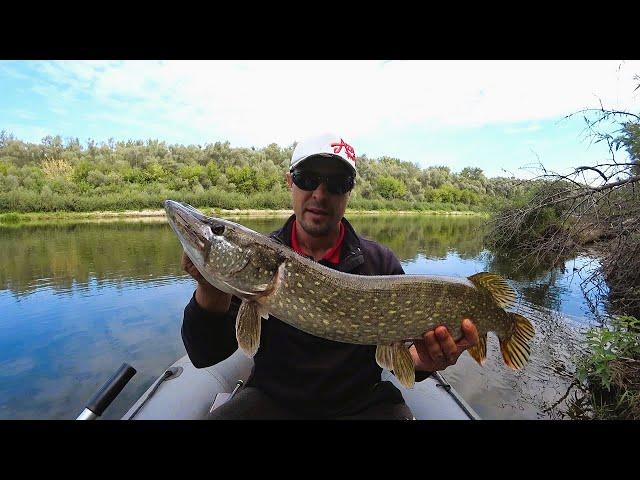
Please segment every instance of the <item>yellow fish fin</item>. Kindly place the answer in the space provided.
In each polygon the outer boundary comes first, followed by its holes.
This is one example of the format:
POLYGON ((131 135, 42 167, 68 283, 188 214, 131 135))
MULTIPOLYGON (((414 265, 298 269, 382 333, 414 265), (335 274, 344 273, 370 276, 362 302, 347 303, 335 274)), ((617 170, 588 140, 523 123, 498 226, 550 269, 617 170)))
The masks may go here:
POLYGON ((415 368, 413 359, 408 348, 402 343, 396 343, 392 345, 393 351, 392 359, 393 367, 393 372, 401 384, 407 388, 413 388, 415 381, 415 368))
POLYGON ((480 335, 478 344, 473 347, 469 348, 468 351, 471 356, 478 364, 482 366, 486 360, 487 346, 487 334, 485 333, 484 335, 480 335))
POLYGON ((535 330, 530 321, 521 315, 514 313, 507 313, 515 324, 514 330, 510 337, 505 339, 500 339, 500 348, 506 365, 510 368, 516 370, 520 369, 525 365, 529 358, 530 354, 530 348, 529 343, 533 338, 535 334, 535 330))
POLYGON ((393 365, 392 361, 393 357, 393 345, 377 345, 376 352, 375 356, 377 364, 384 369, 393 370, 393 365))
POLYGON ((261 331, 261 320, 262 312, 260 306, 257 302, 244 300, 240 306, 236 320, 236 338, 238 343, 238 347, 249 357, 253 357, 259 348, 261 331))
POLYGON ((482 287, 488 291, 498 306, 503 308, 507 308, 514 305, 517 297, 514 291, 502 277, 496 274, 488 272, 480 272, 467 278, 478 287, 482 287))

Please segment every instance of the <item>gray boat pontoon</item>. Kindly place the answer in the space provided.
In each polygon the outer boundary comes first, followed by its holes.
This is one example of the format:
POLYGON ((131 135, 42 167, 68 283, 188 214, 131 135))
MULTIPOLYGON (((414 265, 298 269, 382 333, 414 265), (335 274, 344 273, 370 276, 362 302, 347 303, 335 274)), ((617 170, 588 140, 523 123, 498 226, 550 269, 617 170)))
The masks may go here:
MULTIPOLYGON (((189 420, 206 419, 212 406, 217 399, 216 405, 228 398, 237 387, 247 380, 254 362, 238 350, 227 359, 211 367, 198 369, 190 361, 186 355, 178 360, 161 375, 129 410, 123 417, 124 420, 189 420)), ((460 420, 479 419, 478 415, 471 408, 446 381, 442 375, 438 373, 408 389, 400 385, 395 376, 387 370, 383 370, 382 379, 391 381, 399 388, 417 420, 460 420)))

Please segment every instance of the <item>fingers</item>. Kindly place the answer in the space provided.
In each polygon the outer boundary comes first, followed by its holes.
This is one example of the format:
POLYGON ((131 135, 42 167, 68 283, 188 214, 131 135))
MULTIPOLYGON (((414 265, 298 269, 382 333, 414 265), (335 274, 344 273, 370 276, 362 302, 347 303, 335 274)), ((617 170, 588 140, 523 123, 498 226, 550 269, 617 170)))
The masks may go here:
POLYGON ((461 326, 463 337, 456 342, 445 326, 440 326, 435 329, 424 334, 422 340, 413 342, 421 365, 425 370, 442 370, 450 366, 455 364, 460 356, 466 349, 478 344, 479 338, 477 330, 474 324, 468 319, 464 319, 461 326))
POLYGON ((453 338, 445 327, 441 326, 435 329, 435 333, 441 350, 445 360, 450 365, 455 363, 460 353, 458 347, 455 342, 453 338))
POLYGON ((428 357, 428 359, 437 364, 444 361, 444 354, 436 337, 434 331, 430 331, 423 335, 424 342, 419 343, 420 350, 428 357))
POLYGON ((424 341, 423 348, 434 363, 441 368, 443 368, 454 363, 457 359, 457 347, 450 335, 445 327, 438 327, 433 331, 427 332, 423 337, 424 341))
POLYGON ((181 261, 181 265, 182 269, 188 272, 188 268, 193 265, 193 264, 190 259, 187 255, 183 250, 181 261))
POLYGON ((439 327, 424 334, 422 340, 414 342, 414 344, 419 361, 418 367, 423 370, 432 371, 436 371, 443 370, 456 362, 459 355, 456 346, 445 327, 439 327))
POLYGON ((461 327, 464 337, 457 342, 459 348, 466 349, 479 344, 479 335, 477 330, 474 324, 468 319, 464 319, 462 322, 461 327))
POLYGON ((191 276, 199 283, 205 283, 206 281, 199 271, 197 269, 191 260, 183 250, 183 254, 181 262, 182 268, 186 272, 191 276))

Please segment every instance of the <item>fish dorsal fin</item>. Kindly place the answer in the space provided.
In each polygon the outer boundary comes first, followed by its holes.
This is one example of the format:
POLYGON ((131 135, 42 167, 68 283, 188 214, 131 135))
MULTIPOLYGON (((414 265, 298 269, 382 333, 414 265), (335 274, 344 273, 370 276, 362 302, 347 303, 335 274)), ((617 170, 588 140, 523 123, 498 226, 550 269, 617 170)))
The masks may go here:
POLYGON ((514 291, 502 277, 496 274, 488 272, 481 272, 468 277, 468 278, 475 286, 485 288, 491 295, 497 305, 503 308, 507 308, 513 305, 516 299, 516 295, 514 291))

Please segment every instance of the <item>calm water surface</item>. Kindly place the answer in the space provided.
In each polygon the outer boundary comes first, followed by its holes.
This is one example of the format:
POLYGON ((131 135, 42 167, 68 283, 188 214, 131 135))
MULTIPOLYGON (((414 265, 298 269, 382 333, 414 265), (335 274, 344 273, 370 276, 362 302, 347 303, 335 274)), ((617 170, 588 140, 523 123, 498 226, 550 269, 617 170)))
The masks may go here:
MULTIPOLYGON (((124 361, 134 366, 138 372, 102 418, 120 418, 167 366, 186 353, 179 334, 183 311, 193 292, 196 283, 180 269, 181 247, 173 231, 165 222, 121 222, 58 224, 9 228, 0 226, 0 419, 73 419, 81 412, 86 402, 124 361)), ((407 273, 467 276, 487 269, 506 276, 519 293, 518 311, 528 317, 537 329, 529 365, 522 372, 513 372, 503 365, 496 338, 489 334, 488 360, 482 368, 465 352, 457 364, 444 371, 445 376, 483 418, 494 419, 560 418, 575 367, 573 363, 584 329, 594 323, 573 268, 593 268, 593 262, 586 258, 573 259, 562 270, 521 272, 507 262, 497 260, 482 245, 483 219, 466 217, 387 216, 381 217, 351 217, 351 222, 359 233, 386 245, 395 252, 407 273)), ((268 233, 282 225, 284 218, 256 219, 235 219, 258 232, 268 233)))

